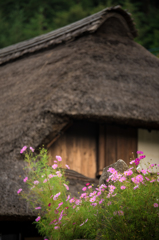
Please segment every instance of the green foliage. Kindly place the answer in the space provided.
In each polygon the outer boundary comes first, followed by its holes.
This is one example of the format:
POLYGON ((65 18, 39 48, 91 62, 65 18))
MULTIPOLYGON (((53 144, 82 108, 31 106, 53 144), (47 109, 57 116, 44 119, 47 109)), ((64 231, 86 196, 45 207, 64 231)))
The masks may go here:
MULTIPOLYGON (((19 189, 17 193, 21 193, 21 197, 27 200, 32 207, 36 210, 37 217, 34 222, 39 232, 43 236, 48 236, 50 240, 56 239, 60 240, 66 239, 70 240, 75 239, 95 239, 98 233, 104 239, 116 240, 133 239, 145 240, 148 239, 158 239, 159 230, 158 226, 159 222, 159 212, 158 208, 159 194, 159 190, 158 186, 159 182, 158 173, 153 173, 154 164, 147 166, 147 170, 142 170, 136 169, 136 162, 146 157, 143 155, 130 162, 130 168, 122 174, 111 168, 108 169, 113 175, 110 177, 108 187, 103 184, 92 193, 90 183, 87 183, 83 190, 84 192, 79 199, 70 198, 70 195, 67 196, 68 185, 69 183, 64 175, 64 170, 61 163, 62 158, 56 155, 57 163, 49 167, 49 158, 47 150, 43 148, 38 156, 34 153, 33 147, 29 151, 25 145, 20 151, 22 154, 25 150, 26 173, 27 177, 23 180, 28 185, 28 189, 25 193, 23 189, 19 189)), ((139 156, 144 153, 138 152, 139 156)))
POLYGON ((148 49, 155 48, 159 48, 159 31, 158 27, 159 19, 159 2, 156 0, 148 1, 139 0, 141 1, 133 0, 63 0, 48 0, 44 1, 40 0, 39 1, 33 0, 26 0, 22 1, 18 0, 0 0, 0 30, 1 34, 0 41, 0 48, 2 48, 37 36, 46 33, 74 22, 92 14, 101 10, 104 8, 112 6, 121 5, 122 9, 127 9, 132 15, 136 24, 136 28, 138 29, 139 36, 135 40, 146 48, 148 49))

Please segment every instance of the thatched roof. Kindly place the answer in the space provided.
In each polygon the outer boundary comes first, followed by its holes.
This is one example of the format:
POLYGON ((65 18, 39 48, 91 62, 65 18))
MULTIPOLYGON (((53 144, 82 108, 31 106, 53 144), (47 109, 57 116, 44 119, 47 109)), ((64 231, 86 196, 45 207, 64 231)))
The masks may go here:
POLYGON ((102 24, 103 22, 107 20, 107 18, 110 18, 110 15, 113 16, 113 14, 118 13, 123 17, 126 22, 126 24, 130 31, 129 36, 132 38, 137 36, 137 32, 134 26, 133 20, 130 18, 131 14, 123 10, 120 6, 115 6, 117 7, 113 7, 107 8, 97 13, 69 25, 48 33, 20 43, 16 44, 13 45, 0 50, 0 64, 2 64, 9 61, 20 57, 28 53, 31 53, 36 52, 43 49, 46 49, 51 46, 52 47, 57 45, 68 41, 73 40, 78 37, 85 33, 92 33, 96 31, 102 24))
POLYGON ((21 187, 23 182, 19 179, 19 175, 23 176, 23 168, 24 164, 20 155, 20 149, 25 145, 35 148, 42 143, 46 144, 60 132, 67 124, 76 119, 81 119, 98 121, 117 122, 123 124, 134 125, 138 127, 159 128, 159 59, 154 56, 139 44, 135 43, 133 39, 136 35, 136 31, 134 27, 133 22, 128 13, 118 7, 116 8, 106 9, 96 14, 68 26, 25 42, 14 45, 4 49, 0 50, 0 56, 2 65, 0 67, 0 100, 1 104, 0 111, 0 157, 1 163, 0 186, 2 194, 0 194, 0 214, 4 215, 8 214, 27 215, 26 206, 18 198, 16 194, 17 189, 21 187), (67 41, 67 34, 70 34, 71 42, 67 41))

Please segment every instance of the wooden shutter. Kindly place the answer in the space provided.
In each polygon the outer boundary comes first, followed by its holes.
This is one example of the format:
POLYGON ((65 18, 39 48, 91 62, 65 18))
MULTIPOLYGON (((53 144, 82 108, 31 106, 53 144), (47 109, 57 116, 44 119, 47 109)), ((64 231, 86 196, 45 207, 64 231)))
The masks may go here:
POLYGON ((98 161, 98 174, 101 175, 104 167, 111 165, 111 164, 116 162, 119 158, 120 159, 124 160, 129 166, 130 158, 132 158, 132 151, 136 157, 137 145, 137 128, 122 126, 112 125, 108 125, 104 124, 106 125, 100 125, 99 128, 99 134, 98 161))
POLYGON ((96 177, 97 165, 97 131, 97 125, 92 123, 77 122, 72 125, 60 138, 49 147, 48 151, 50 156, 50 160, 49 164, 51 165, 54 161, 57 154, 58 155, 62 157, 62 168, 66 168, 65 164, 69 165, 70 169, 71 169, 86 176, 91 178, 95 178, 96 177))

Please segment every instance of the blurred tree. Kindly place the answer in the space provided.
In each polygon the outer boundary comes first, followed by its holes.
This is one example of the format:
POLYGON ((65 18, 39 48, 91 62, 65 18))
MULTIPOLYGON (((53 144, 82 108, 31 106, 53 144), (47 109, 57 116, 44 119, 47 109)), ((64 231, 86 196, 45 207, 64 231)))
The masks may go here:
POLYGON ((139 35, 135 40, 136 41, 148 49, 153 48, 159 47, 159 1, 155 0, 68 0, 38 0, 40 1, 34 0, 0 0, 0 48, 2 48, 15 43, 32 38, 39 35, 43 34, 61 27, 76 21, 101 10, 107 7, 119 5, 124 9, 127 9, 132 15, 136 24, 136 28, 138 29, 139 35))

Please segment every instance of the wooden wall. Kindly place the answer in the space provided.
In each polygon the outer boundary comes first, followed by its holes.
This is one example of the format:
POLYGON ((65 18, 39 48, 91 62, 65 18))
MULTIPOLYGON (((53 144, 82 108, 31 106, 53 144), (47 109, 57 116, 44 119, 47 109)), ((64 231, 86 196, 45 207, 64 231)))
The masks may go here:
POLYGON ((101 175, 104 167, 108 166, 113 163, 114 163, 119 159, 121 159, 125 161, 128 165, 129 167, 130 158, 132 158, 132 153, 133 151, 136 158, 137 144, 137 128, 128 127, 112 125, 108 125, 104 124, 99 126, 99 140, 98 161, 98 174, 101 175))
POLYGON ((97 166, 97 152, 98 126, 97 124, 89 123, 77 122, 72 125, 62 136, 49 147, 48 151, 51 158, 49 164, 53 164, 55 159, 56 155, 58 155, 62 157, 62 168, 66 168, 65 164, 69 165, 70 169, 71 169, 88 177, 92 178, 96 178, 97 166))
POLYGON ((60 155, 62 158, 62 167, 66 168, 65 164, 69 165, 69 168, 90 178, 95 178, 102 174, 103 168, 110 165, 115 162, 119 159, 123 159, 129 166, 130 159, 133 151, 136 158, 137 144, 137 128, 128 127, 116 125, 112 125, 104 124, 102 125, 91 123, 78 122, 73 124, 70 128, 65 131, 63 135, 59 138, 49 147, 48 151, 51 158, 49 164, 52 165, 56 159, 56 155, 60 155))

